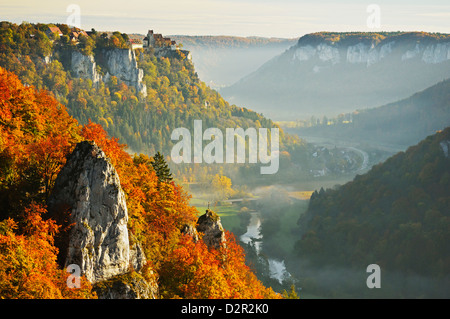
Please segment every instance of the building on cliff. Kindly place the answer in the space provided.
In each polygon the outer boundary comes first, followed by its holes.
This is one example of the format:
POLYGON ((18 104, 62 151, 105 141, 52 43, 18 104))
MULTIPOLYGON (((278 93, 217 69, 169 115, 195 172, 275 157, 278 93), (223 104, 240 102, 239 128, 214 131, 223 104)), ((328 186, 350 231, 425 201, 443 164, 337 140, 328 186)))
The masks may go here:
POLYGON ((77 28, 73 27, 75 28, 72 28, 70 33, 69 36, 70 40, 75 43, 78 43, 80 39, 80 36, 84 36, 87 37, 89 36, 87 32, 84 30, 77 28))
POLYGON ((129 39, 129 45, 130 45, 132 49, 138 49, 143 48, 143 41, 139 39, 136 39, 133 38, 129 39))
POLYGON ((47 31, 46 29, 45 34, 47 35, 50 39, 55 32, 59 37, 63 36, 63 34, 60 29, 56 26, 48 26, 47 31))
MULTIPOLYGON (((141 94, 145 98, 147 95, 147 88, 143 80, 144 74, 142 69, 138 67, 135 49, 153 50, 154 55, 159 58, 163 57, 181 59, 186 59, 191 60, 191 55, 190 51, 180 50, 176 42, 159 34, 153 33, 153 30, 149 30, 147 36, 142 40, 136 36, 130 35, 128 41, 128 48, 114 48, 108 47, 98 48, 96 55, 86 55, 78 50, 73 50, 70 57, 70 66, 73 75, 80 78, 90 79, 95 86, 102 82, 107 83, 111 76, 115 76, 129 86, 135 87, 137 92, 141 94), (102 60, 107 74, 100 74, 97 69, 97 60, 102 60)), ((71 30, 71 40, 77 43, 79 35, 90 36, 83 30, 75 28, 71 30)), ((108 37, 112 34, 104 32, 108 37)))
POLYGON ((191 55, 190 51, 184 50, 180 50, 180 49, 176 42, 167 37, 164 37, 160 34, 154 33, 154 30, 149 30, 146 37, 143 40, 143 49, 154 49, 154 54, 158 57, 176 57, 176 56, 184 58, 191 60, 191 55))

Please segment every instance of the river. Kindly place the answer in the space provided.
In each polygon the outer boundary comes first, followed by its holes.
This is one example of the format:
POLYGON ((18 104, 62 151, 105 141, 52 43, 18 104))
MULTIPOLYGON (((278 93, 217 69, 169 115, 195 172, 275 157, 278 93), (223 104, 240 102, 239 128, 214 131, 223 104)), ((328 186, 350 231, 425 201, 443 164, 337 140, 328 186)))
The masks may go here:
MULTIPOLYGON (((248 244, 253 243, 256 253, 259 255, 261 251, 263 243, 263 236, 260 231, 261 222, 260 213, 258 212, 252 212, 251 217, 249 223, 247 227, 247 232, 240 236, 240 240, 244 243, 248 244)), ((290 275, 285 266, 284 260, 279 260, 272 258, 268 258, 269 272, 270 272, 269 277, 278 280, 279 283, 282 284, 283 280, 290 277, 290 275)))

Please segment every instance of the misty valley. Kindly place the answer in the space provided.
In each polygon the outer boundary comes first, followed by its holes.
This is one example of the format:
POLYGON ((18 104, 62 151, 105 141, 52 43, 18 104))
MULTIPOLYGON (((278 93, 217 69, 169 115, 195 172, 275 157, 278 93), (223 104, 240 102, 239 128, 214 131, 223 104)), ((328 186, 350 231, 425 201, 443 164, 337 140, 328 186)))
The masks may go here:
POLYGON ((418 32, 318 32, 293 39, 211 36, 164 36, 151 30, 144 34, 80 29, 63 24, 21 23, 0 22, 0 229, 0 298, 245 298, 450 298, 450 34, 418 32), (68 289, 65 285, 65 266, 80 264, 82 289, 68 289), (381 286, 369 287, 367 267, 374 264, 380 267, 381 286), (33 290, 31 279, 47 289, 33 290))
MULTIPOLYGON (((386 258, 376 244, 362 244, 367 250, 345 247, 345 240, 337 250, 344 256, 344 261, 321 254, 320 244, 326 245, 328 240, 340 236, 340 227, 354 233, 359 226, 363 232, 373 230, 364 223, 384 224, 389 231, 404 227, 415 221, 417 225, 425 226, 421 217, 387 221, 388 217, 383 215, 392 210, 385 205, 398 205, 399 200, 394 194, 403 200, 401 188, 390 189, 391 193, 374 212, 381 219, 346 225, 359 219, 357 211, 370 211, 362 201, 353 218, 336 228, 327 226, 339 212, 339 205, 323 222, 313 215, 309 197, 316 194, 321 195, 333 190, 337 192, 347 183, 369 172, 373 166, 378 166, 398 153, 403 153, 411 146, 450 125, 449 85, 447 80, 439 82, 439 76, 430 82, 430 88, 423 86, 424 90, 398 101, 393 96, 390 104, 382 106, 388 91, 378 97, 380 106, 365 109, 357 108, 351 113, 342 113, 336 116, 337 110, 345 111, 349 109, 336 107, 341 101, 328 102, 329 106, 321 113, 302 112, 301 103, 290 108, 298 111, 298 119, 287 121, 272 111, 282 102, 278 94, 270 95, 272 106, 265 104, 259 105, 259 99, 238 100, 272 116, 286 133, 296 135, 306 142, 305 153, 297 157, 291 156, 289 165, 279 179, 265 180, 254 174, 250 176, 223 169, 233 182, 233 187, 246 190, 233 195, 214 208, 221 216, 224 225, 238 235, 246 250, 247 259, 263 282, 279 291, 288 291, 293 286, 303 298, 338 297, 388 298, 437 297, 448 294, 448 274, 444 271, 437 278, 429 272, 414 272, 402 270, 393 265, 408 261, 410 265, 403 264, 402 269, 414 268, 420 257, 406 256, 415 254, 393 239, 391 251, 383 253, 396 255, 397 260, 391 261, 389 267, 382 267, 383 290, 370 289, 365 285, 368 274, 365 267, 372 263, 379 263, 386 258), (321 230, 321 242, 316 238, 310 242, 308 236, 319 231, 307 232, 306 222, 312 218, 321 230), (324 228, 330 231, 330 239, 326 238, 324 228), (355 253, 371 257, 352 257, 355 253), (303 248, 308 243, 314 248, 303 248), (352 258, 358 262, 346 262, 352 258), (331 106, 334 111, 327 111, 331 106)), ((350 83, 359 76, 354 65, 364 61, 364 45, 350 47, 358 43, 359 34, 336 34, 337 38, 341 37, 342 47, 360 50, 361 62, 349 57, 348 76, 345 69, 336 70, 334 74, 344 74, 350 83)), ((266 72, 270 67, 279 75, 283 58, 282 54, 253 74, 237 82, 230 88, 241 88, 241 82, 249 82, 258 74, 258 81, 273 81, 266 72)), ((327 46, 327 33, 300 38, 297 53, 304 48, 316 45, 320 59, 317 63, 327 63, 319 44, 322 40, 327 46)), ((448 192, 445 187, 448 169, 444 163, 443 170, 438 173, 435 187, 442 187, 440 212, 444 217, 448 210, 448 192)), ((195 191, 202 187, 193 184, 191 190, 198 208, 217 202, 217 196, 195 191)), ((381 35, 381 55, 396 52, 393 48, 395 35, 381 35)), ((447 59, 432 62, 424 59, 408 66, 422 68, 424 63, 432 63, 447 68, 449 64, 447 59)), ((431 209, 421 202, 421 207, 401 208, 419 214, 424 214, 431 209)), ((363 35, 360 43, 377 43, 380 38, 363 35)), ((309 100, 311 105, 323 103, 322 94, 318 94, 309 100)), ((416 35, 399 35, 401 46, 408 48, 406 38, 416 35)), ((378 61, 369 59, 360 72, 372 72, 367 68, 378 61)), ((365 89, 382 90, 386 87, 375 88, 378 82, 366 85, 365 89)), ((258 97, 267 89, 251 87, 258 97)), ((331 85, 326 78, 321 85, 329 92, 331 85)), ((304 60, 304 68, 308 68, 309 58, 297 56, 300 61, 304 60)), ((356 87, 348 96, 358 96, 360 89, 356 87)), ((421 173, 412 166, 408 176, 421 173)), ((372 236, 371 241, 383 240, 383 234, 379 233, 380 239, 372 236)), ((413 58, 404 53, 401 62, 413 58)), ((401 183, 387 179, 384 183, 401 183)), ((228 89, 224 88, 224 95, 229 97, 228 89)), ((441 230, 448 234, 446 218, 446 226, 441 230)), ((360 195, 355 190, 355 202, 360 195)), ((364 242, 356 236, 353 240, 364 242)), ((285 73, 282 78, 292 75, 285 73)), ((335 96, 340 98, 341 91, 335 96)), ((334 61, 327 68, 333 67, 334 61)))

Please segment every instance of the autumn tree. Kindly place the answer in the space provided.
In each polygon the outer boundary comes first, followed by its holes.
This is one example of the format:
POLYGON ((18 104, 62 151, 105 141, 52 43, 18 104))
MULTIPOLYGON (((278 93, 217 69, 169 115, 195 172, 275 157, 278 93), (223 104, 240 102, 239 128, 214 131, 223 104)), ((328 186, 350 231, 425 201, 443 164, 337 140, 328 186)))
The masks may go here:
POLYGON ((231 179, 227 177, 222 175, 217 174, 212 178, 211 183, 211 189, 213 198, 215 202, 225 200, 235 193, 235 191, 231 188, 232 184, 231 179))
POLYGON ((232 233, 226 232, 227 244, 218 249, 208 248, 201 239, 196 242, 189 235, 183 235, 180 241, 180 245, 164 260, 160 273, 161 293, 168 298, 198 298, 202 299, 235 298, 253 299, 264 298, 281 298, 270 288, 264 287, 245 263, 245 256, 242 248, 236 241, 232 233))
POLYGON ((289 292, 285 290, 283 290, 282 297, 286 299, 300 299, 296 291, 295 286, 296 285, 292 284, 289 292))
POLYGON ((74 146, 76 142, 80 140, 77 121, 70 117, 64 107, 58 103, 55 99, 44 92, 38 92, 32 87, 25 87, 14 74, 0 68, 0 102, 2 106, 0 110, 0 168, 0 204, 3 209, 0 217, 16 216, 28 204, 33 200, 42 201, 46 199, 58 172, 65 162, 65 156, 74 146))
POLYGON ((69 289, 66 284, 68 273, 58 267, 57 260, 57 248, 53 245, 54 235, 58 231, 58 227, 52 219, 42 219, 46 212, 45 208, 33 202, 25 211, 25 223, 23 236, 16 234, 18 226, 16 222, 10 218, 0 222, 0 297, 7 298, 33 299, 38 298, 42 299, 79 298, 96 298, 95 294, 91 292, 91 285, 84 277, 80 278, 81 287, 77 289, 69 289))

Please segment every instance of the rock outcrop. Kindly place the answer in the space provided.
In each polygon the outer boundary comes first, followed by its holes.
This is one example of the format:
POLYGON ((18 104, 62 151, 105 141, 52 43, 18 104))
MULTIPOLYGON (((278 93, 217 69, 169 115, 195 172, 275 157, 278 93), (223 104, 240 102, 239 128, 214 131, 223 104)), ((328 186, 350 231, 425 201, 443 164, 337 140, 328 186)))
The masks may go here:
POLYGON ((188 235, 193 238, 194 242, 196 242, 199 240, 198 235, 197 229, 192 225, 188 224, 185 224, 181 231, 182 234, 188 235))
POLYGON ((128 271, 130 260, 130 251, 127 226, 128 216, 125 196, 121 187, 118 174, 102 150, 94 143, 85 141, 78 144, 59 174, 56 180, 53 192, 48 202, 49 211, 53 214, 63 208, 69 209, 70 215, 70 221, 73 225, 70 234, 65 261, 65 265, 76 264, 80 267, 82 272, 90 282, 94 283, 128 271))
POLYGON ((71 60, 71 71, 73 75, 80 78, 92 80, 93 84, 97 85, 100 81, 107 82, 111 76, 115 76, 129 86, 135 87, 137 92, 142 94, 144 97, 147 96, 147 88, 143 81, 143 69, 138 68, 137 62, 134 50, 130 49, 120 49, 117 48, 113 49, 103 49, 100 54, 102 60, 106 65, 107 70, 104 76, 100 75, 97 71, 97 65, 93 56, 91 55, 87 56, 78 51, 72 51, 71 60))
POLYGON ((141 246, 127 230, 128 214, 125 195, 121 187, 119 177, 115 169, 103 151, 93 142, 84 141, 77 145, 56 179, 54 189, 48 201, 48 213, 57 220, 61 220, 61 216, 71 216, 65 226, 71 225, 67 239, 59 242, 60 250, 64 266, 75 264, 79 266, 82 274, 97 288, 100 298, 153 298, 157 293, 157 283, 147 283, 144 278, 136 273, 146 264, 146 258, 141 246), (126 282, 123 278, 131 279, 126 282))
POLYGON ((213 247, 217 249, 226 244, 226 241, 224 229, 221 223, 220 217, 217 214, 210 210, 206 210, 206 213, 198 218, 196 230, 199 232, 203 233, 203 240, 208 247, 213 247))
POLYGON ((85 55, 78 51, 72 51, 71 60, 71 71, 75 76, 80 78, 93 80, 92 81, 95 86, 102 80, 102 76, 97 72, 97 66, 93 56, 91 55, 89 56, 85 55))
POLYGON ((120 49, 117 48, 113 49, 106 49, 102 51, 106 61, 109 73, 105 74, 105 82, 109 77, 111 75, 115 76, 126 84, 130 86, 134 86, 138 92, 143 94, 143 96, 147 96, 147 89, 145 85, 142 81, 144 76, 143 69, 138 68, 136 57, 134 50, 130 49, 120 49))
POLYGON ((138 273, 133 271, 119 276, 117 276, 108 280, 101 282, 95 285, 94 289, 96 292, 99 299, 156 299, 158 295, 157 283, 155 279, 151 284, 138 273))

